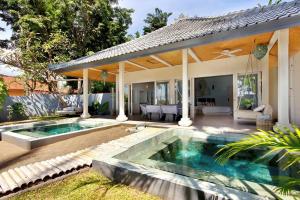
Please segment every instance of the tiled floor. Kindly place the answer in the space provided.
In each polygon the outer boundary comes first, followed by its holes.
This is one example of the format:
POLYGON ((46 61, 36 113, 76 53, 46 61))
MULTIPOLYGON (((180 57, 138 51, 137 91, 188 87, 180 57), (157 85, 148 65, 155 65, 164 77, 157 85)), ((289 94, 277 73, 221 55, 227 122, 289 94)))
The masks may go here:
MULTIPOLYGON (((193 123, 192 128, 214 134, 229 133, 227 132, 234 133, 243 133, 248 134, 256 131, 256 127, 254 123, 245 123, 235 121, 232 116, 225 115, 221 116, 215 116, 217 115, 211 116, 209 116, 197 115, 193 121, 193 123)), ((137 115, 132 115, 134 116, 129 116, 129 120, 136 121, 145 121, 152 125, 158 125, 171 127, 175 127, 177 126, 177 122, 164 121, 155 121, 141 118, 141 116, 137 115)))

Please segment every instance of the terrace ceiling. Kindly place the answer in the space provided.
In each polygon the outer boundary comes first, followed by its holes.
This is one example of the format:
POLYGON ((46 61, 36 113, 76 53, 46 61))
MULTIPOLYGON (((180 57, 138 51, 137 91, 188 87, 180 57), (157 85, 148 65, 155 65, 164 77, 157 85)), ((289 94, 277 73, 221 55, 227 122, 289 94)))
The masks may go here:
MULTIPOLYGON (((234 55, 239 56, 248 55, 255 44, 268 44, 273 34, 272 32, 268 32, 270 33, 265 33, 246 37, 242 38, 213 43, 212 44, 197 46, 191 48, 197 58, 202 62, 213 60, 219 55, 215 52, 220 52, 226 49, 231 50, 238 49, 242 49, 234 55)), ((125 64, 125 72, 131 72, 138 71, 148 69, 154 69, 179 65, 181 65, 182 61, 182 56, 180 50, 176 50, 151 56, 142 57, 128 60, 125 64)), ((118 63, 111 64, 95 67, 89 69, 89 78, 92 80, 102 80, 100 75, 102 70, 107 70, 109 73, 109 78, 105 81, 115 81, 115 75, 118 74, 118 63)), ((300 27, 290 28, 290 54, 300 51, 300 27)), ((82 77, 82 70, 77 70, 75 71, 65 72, 62 74, 72 77, 82 77)), ((198 61, 189 54, 188 61, 190 63, 194 63, 198 61)), ((223 57, 219 59, 227 58, 223 57)))

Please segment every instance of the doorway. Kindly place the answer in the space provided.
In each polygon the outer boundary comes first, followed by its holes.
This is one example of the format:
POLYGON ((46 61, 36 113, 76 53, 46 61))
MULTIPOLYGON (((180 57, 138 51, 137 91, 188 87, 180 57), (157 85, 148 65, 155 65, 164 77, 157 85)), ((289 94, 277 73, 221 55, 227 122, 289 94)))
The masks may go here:
POLYGON ((140 114, 140 104, 144 104, 153 105, 154 103, 155 98, 154 97, 154 82, 146 82, 144 83, 133 83, 132 86, 132 113, 135 114, 140 114))
POLYGON ((222 75, 224 76, 203 77, 199 78, 195 78, 194 86, 195 98, 194 103, 195 101, 195 105, 196 114, 219 114, 221 113, 227 115, 231 115, 233 110, 233 75, 222 75))

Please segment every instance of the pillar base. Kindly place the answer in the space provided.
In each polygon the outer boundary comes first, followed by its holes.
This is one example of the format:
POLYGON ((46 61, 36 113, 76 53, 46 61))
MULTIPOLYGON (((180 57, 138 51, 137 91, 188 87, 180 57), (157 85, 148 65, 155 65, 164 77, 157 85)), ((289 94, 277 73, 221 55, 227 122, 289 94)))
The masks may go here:
POLYGON ((116 119, 117 121, 122 122, 129 120, 127 119, 129 118, 125 115, 120 115, 120 113, 116 119))
POLYGON ((192 125, 192 120, 191 122, 190 118, 181 118, 181 119, 178 123, 178 125, 184 127, 188 127, 192 125))
POLYGON ((80 117, 84 119, 90 118, 92 116, 88 113, 85 113, 80 116, 80 117))
POLYGON ((292 125, 293 124, 285 124, 278 122, 273 126, 273 128, 276 132, 276 129, 278 129, 284 132, 286 132, 285 128, 286 129, 287 128, 291 130, 292 131, 294 131, 294 129, 292 125))

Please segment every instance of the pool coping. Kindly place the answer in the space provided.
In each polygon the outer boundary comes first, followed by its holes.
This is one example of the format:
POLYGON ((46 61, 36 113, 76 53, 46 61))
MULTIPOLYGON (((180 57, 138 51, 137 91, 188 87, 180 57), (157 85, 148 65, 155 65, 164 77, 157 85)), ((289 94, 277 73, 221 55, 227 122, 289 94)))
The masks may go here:
POLYGON ((116 120, 104 119, 96 119, 92 118, 88 119, 74 118, 70 118, 66 119, 51 121, 45 121, 41 122, 29 123, 15 125, 10 125, 5 127, 1 127, 0 133, 1 137, 0 137, 2 141, 5 141, 16 145, 24 149, 29 150, 46 145, 50 144, 67 139, 77 136, 87 134, 94 131, 103 130, 122 124, 115 121, 116 120), (105 124, 102 126, 96 127, 83 130, 74 131, 61 134, 57 135, 47 136, 39 138, 32 137, 25 135, 19 134, 12 131, 13 130, 21 129, 26 128, 30 128, 36 126, 49 125, 69 123, 73 122, 102 122, 105 124))
MULTIPOLYGON (((161 134, 174 129, 187 130, 183 128, 168 128, 170 129, 163 130, 150 136, 152 137, 139 135, 137 134, 135 139, 128 140, 128 137, 121 140, 119 139, 117 144, 119 147, 116 151, 103 155, 99 156, 92 161, 92 166, 109 178, 115 181, 132 186, 136 187, 143 191, 159 196, 165 199, 239 199, 243 200, 250 199, 266 199, 266 197, 262 197, 257 195, 231 188, 181 175, 172 173, 126 161, 113 157, 132 148, 137 144, 144 142, 161 134)), ((229 134, 231 139, 243 136, 233 135, 229 134)))

